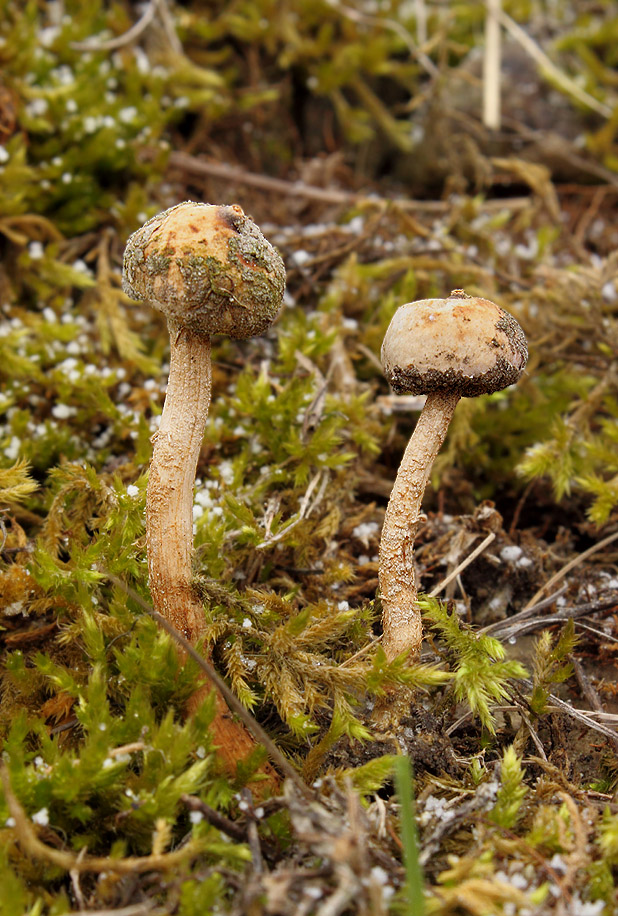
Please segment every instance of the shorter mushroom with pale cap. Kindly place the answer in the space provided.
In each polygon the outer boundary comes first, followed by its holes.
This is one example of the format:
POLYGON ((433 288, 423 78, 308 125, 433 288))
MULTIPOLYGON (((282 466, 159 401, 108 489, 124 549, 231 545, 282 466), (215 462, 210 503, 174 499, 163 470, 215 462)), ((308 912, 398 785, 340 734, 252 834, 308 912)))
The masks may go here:
POLYGON ((379 577, 383 617, 383 647, 388 661, 407 651, 412 660, 419 656, 422 638, 422 623, 418 605, 413 560, 414 539, 420 521, 422 500, 434 460, 445 438, 450 421, 460 398, 495 392, 517 382, 524 370, 528 355, 526 339, 517 321, 508 313, 487 299, 474 297, 455 289, 447 299, 429 299, 402 305, 396 312, 386 332, 381 353, 384 373, 395 393, 427 394, 427 399, 401 463, 386 511, 380 544, 379 577))

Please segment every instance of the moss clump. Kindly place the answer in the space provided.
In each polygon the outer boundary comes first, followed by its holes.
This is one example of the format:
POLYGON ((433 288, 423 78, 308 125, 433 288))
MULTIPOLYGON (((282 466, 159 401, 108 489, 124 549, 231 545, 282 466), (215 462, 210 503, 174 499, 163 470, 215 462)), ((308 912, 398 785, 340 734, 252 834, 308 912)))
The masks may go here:
MULTIPOLYGON (((132 4, 0 2, 0 639, 2 646, 0 726, 6 787, 0 794, 0 910, 5 916, 149 906, 185 915, 270 909, 287 916, 345 905, 350 913, 393 913, 410 905, 402 867, 398 802, 391 785, 392 754, 404 750, 413 758, 427 910, 433 913, 555 913, 560 902, 576 911, 612 912, 616 888, 615 739, 606 723, 583 713, 581 693, 612 701, 615 586, 613 544, 582 560, 580 552, 612 535, 616 519, 616 230, 611 215, 615 143, 614 119, 597 121, 561 96, 547 104, 548 84, 533 65, 531 106, 494 137, 479 122, 470 51, 482 47, 483 5, 429 5, 426 43, 412 4, 394 1, 370 11, 325 3, 236 2, 158 6, 154 22, 131 42, 123 40, 137 16, 132 4), (275 798, 259 797, 259 754, 224 776, 209 736, 210 700, 188 721, 183 711, 199 680, 123 584, 148 601, 144 522, 146 471, 164 397, 167 337, 160 314, 129 301, 119 285, 126 238, 151 215, 189 197, 242 202, 282 252, 289 274, 286 309, 261 341, 218 341, 214 347, 213 406, 199 464, 194 503, 196 585, 202 596, 213 663, 315 792, 311 799, 289 784, 275 798), (384 507, 419 404, 392 399, 376 359, 385 330, 400 303, 445 295, 456 286, 490 298, 517 316, 531 343, 530 371, 514 389, 460 405, 435 472, 416 555, 422 588, 434 588, 492 529, 496 541, 449 586, 445 606, 428 605, 427 665, 410 668, 380 651, 376 559, 384 507), (371 703, 393 683, 410 685, 422 697, 395 737, 371 735, 371 703), (548 629, 536 642, 501 643, 494 633, 576 556, 558 584, 564 601, 509 622, 509 633, 548 629), (260 190, 254 175, 290 180, 274 192, 260 190), (233 166, 226 179, 207 175, 213 160, 233 166)), ((567 75, 577 75, 600 104, 613 106, 616 22, 612 4, 557 3, 530 21, 523 6, 504 7, 567 75)))

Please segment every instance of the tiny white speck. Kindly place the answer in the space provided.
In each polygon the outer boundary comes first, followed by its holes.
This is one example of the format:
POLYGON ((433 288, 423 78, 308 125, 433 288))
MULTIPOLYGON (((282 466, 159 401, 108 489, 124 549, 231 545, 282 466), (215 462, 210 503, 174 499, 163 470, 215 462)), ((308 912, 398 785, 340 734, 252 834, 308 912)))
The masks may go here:
POLYGON ((138 487, 134 485, 129 485, 127 488, 127 495, 134 498, 138 496, 140 492, 140 491, 138 487))
POLYGON ((53 416, 57 419, 68 419, 76 414, 76 408, 63 404, 58 404, 53 407, 51 412, 53 416))
POLYGON ((48 808, 44 807, 34 814, 32 815, 32 819, 33 823, 43 826, 49 825, 49 819, 48 808))
POLYGON ((199 824, 203 820, 203 816, 202 812, 198 811, 191 811, 189 815, 189 819, 192 824, 199 824))
POLYGON ((44 115, 48 109, 48 103, 46 99, 42 98, 37 98, 32 100, 27 104, 26 109, 29 116, 34 117, 38 117, 44 115))
POLYGON ((127 106, 119 111, 118 116, 119 120, 123 123, 127 124, 132 122, 136 117, 138 113, 137 109, 133 106, 127 106))
POLYGON ((4 449, 4 453, 6 457, 10 460, 14 460, 18 457, 21 445, 21 441, 17 436, 13 436, 10 441, 8 446, 4 449))
POLYGON ((305 250, 300 249, 292 254, 292 259, 298 267, 301 267, 309 261, 311 260, 313 256, 305 250))
POLYGON ((86 263, 82 259, 78 259, 72 263, 73 268, 79 272, 83 273, 91 276, 92 272, 86 263))
POLYGON ((519 546, 515 545, 505 546, 501 551, 500 554, 501 559, 506 562, 515 562, 522 556, 523 552, 519 546))

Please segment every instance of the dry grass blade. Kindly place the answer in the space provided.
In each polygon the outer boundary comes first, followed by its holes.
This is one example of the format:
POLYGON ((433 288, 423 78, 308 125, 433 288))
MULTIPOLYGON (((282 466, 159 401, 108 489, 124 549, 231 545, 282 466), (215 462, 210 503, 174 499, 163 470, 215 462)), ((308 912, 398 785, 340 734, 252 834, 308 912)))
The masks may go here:
POLYGON ((521 614, 533 608, 545 592, 563 578, 569 572, 578 565, 600 550, 617 540, 618 540, 618 531, 616 531, 577 556, 566 564, 545 583, 532 597, 522 610, 521 614))
MULTIPOLYGON (((174 151, 169 158, 169 166, 194 175, 212 177, 231 182, 244 184, 266 192, 301 198, 323 203, 348 207, 358 205, 370 207, 383 207, 387 204, 394 203, 405 211, 436 213, 448 213, 452 208, 452 203, 448 201, 430 200, 412 200, 404 198, 389 198, 314 186, 301 181, 290 181, 252 172, 237 166, 200 159, 182 152, 174 151)), ((508 209, 513 212, 523 210, 530 206, 530 200, 527 196, 508 199, 508 209)), ((504 199, 481 201, 480 210, 501 211, 505 209, 504 199)))
POLYGON ((452 572, 429 593, 429 598, 434 598, 447 587, 450 582, 454 579, 474 561, 495 539, 495 533, 491 532, 452 572))
POLYGON ((508 15, 500 9, 495 14, 500 22, 509 33, 541 67, 547 71, 566 93, 577 99, 581 103, 606 118, 612 117, 612 109, 607 105, 599 101, 584 90, 557 67, 533 39, 508 15))

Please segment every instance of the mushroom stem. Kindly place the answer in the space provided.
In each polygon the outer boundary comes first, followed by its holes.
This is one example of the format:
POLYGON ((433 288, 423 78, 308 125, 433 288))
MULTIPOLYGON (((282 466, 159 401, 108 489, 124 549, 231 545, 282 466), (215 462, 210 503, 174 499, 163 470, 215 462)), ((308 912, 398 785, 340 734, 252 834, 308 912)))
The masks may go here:
POLYGON ((389 662, 404 651, 409 651, 411 660, 419 657, 422 638, 422 623, 418 603, 413 558, 414 539, 420 522, 422 500, 434 461, 443 443, 460 394, 453 390, 438 390, 428 394, 426 402, 404 454, 386 511, 381 538, 379 556, 379 578, 383 616, 383 636, 382 645, 389 662))
MULTIPOLYGON (((169 321, 170 341, 170 367, 167 392, 159 430, 153 437, 154 446, 147 489, 147 548, 150 590, 154 609, 166 619, 189 641, 196 643, 205 630, 205 617, 202 603, 192 584, 193 530, 193 489, 197 465, 210 405, 211 389, 211 342, 207 335, 196 333, 169 321)), ((188 713, 193 714, 210 691, 215 690, 215 715, 210 727, 213 742, 218 748, 228 770, 233 773, 237 763, 255 750, 255 742, 243 725, 232 716, 226 702, 209 679, 203 674, 203 684, 188 701, 188 713)), ((269 764, 264 764, 260 772, 269 785, 276 785, 276 776, 269 764)))
POLYGON ((154 608, 191 642, 196 642, 204 629, 204 609, 192 585, 193 525, 193 489, 197 465, 210 404, 211 378, 210 337, 177 326, 169 321, 171 347, 169 381, 160 427, 153 437, 154 446, 147 489, 147 548, 150 588, 154 608))

